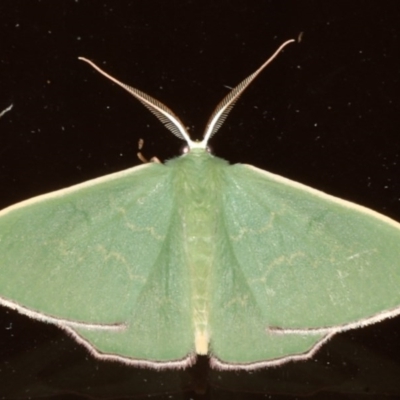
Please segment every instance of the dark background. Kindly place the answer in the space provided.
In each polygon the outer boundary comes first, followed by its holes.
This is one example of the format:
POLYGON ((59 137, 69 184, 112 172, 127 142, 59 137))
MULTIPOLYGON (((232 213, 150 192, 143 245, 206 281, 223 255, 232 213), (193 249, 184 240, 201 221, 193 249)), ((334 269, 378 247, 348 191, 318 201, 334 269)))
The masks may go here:
MULTIPOLYGON (((400 1, 268 1, 262 0, 222 1, 81 1, 1 0, 0 5, 0 111, 13 104, 14 108, 0 119, 0 209, 28 198, 139 164, 136 155, 138 138, 145 138, 145 156, 156 155, 163 160, 179 155, 181 141, 173 136, 139 103, 78 60, 77 56, 84 56, 98 63, 117 78, 138 88, 167 104, 189 127, 194 137, 200 138, 205 124, 214 107, 227 92, 226 86, 234 86, 251 73, 284 41, 304 33, 302 42, 290 46, 248 89, 211 143, 215 154, 232 162, 248 163, 371 208, 400 221, 400 132, 399 101, 400 1)), ((33 321, 1 307, 0 312, 0 399, 22 399, 47 397, 61 399, 102 398, 146 398, 152 394, 157 399, 282 399, 303 396, 328 399, 400 398, 400 319, 396 318, 373 326, 339 335, 321 349, 313 360, 254 373, 210 371, 204 358, 195 367, 185 371, 156 372, 97 361, 56 327, 33 321)))

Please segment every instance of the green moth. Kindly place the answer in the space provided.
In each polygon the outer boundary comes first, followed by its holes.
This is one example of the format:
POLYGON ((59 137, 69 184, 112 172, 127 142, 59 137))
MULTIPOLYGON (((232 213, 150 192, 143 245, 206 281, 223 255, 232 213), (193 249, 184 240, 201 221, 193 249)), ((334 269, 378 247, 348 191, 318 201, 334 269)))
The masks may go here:
POLYGON ((207 142, 220 127, 235 102, 245 89, 291 40, 283 44, 262 66, 231 91, 219 104, 210 118, 201 142, 191 140, 185 126, 169 108, 146 94, 117 80, 86 59, 81 59, 134 96, 159 118, 171 132, 187 142, 189 152, 165 163, 149 163, 24 201, 0 211, 0 304, 33 318, 60 326, 98 358, 155 368, 183 368, 195 362, 196 354, 209 356, 212 367, 223 369, 253 369, 310 357, 336 333, 370 324, 400 314, 400 224, 374 211, 248 165, 231 165, 207 152, 207 142))

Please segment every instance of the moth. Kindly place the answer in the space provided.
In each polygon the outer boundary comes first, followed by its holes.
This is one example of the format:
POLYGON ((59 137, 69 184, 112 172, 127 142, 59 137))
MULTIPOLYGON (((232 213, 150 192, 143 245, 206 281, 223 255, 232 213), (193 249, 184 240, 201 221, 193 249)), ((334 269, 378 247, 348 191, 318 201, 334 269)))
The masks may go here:
POLYGON ((292 39, 282 44, 266 62, 226 95, 209 118, 202 141, 192 141, 184 124, 168 107, 152 97, 115 79, 86 58, 80 58, 104 76, 127 91, 144 105, 175 135, 187 143, 188 153, 164 163, 148 163, 21 202, 0 211, 0 304, 33 318, 59 326, 98 358, 153 368, 184 368, 194 363, 197 355, 209 355, 211 366, 222 369, 255 369, 310 357, 336 333, 374 323, 400 314, 400 224, 374 211, 249 165, 231 164, 207 152, 207 143, 221 126, 239 96, 292 39))

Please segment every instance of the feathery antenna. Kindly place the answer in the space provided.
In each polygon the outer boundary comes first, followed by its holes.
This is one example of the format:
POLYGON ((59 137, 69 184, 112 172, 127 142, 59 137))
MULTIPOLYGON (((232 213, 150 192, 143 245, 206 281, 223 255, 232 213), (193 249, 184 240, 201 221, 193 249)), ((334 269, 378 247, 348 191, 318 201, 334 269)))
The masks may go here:
POLYGON ((127 91, 136 98, 146 107, 176 136, 186 141, 190 149, 197 148, 206 148, 208 141, 218 130, 222 125, 235 103, 243 92, 250 84, 262 71, 266 66, 270 64, 283 49, 289 44, 295 41, 294 38, 283 43, 266 62, 247 78, 229 92, 217 106, 211 116, 207 124, 203 138, 201 142, 191 140, 188 132, 181 120, 165 105, 156 99, 137 89, 121 82, 104 71, 91 61, 83 57, 77 57, 90 65, 101 74, 127 91))

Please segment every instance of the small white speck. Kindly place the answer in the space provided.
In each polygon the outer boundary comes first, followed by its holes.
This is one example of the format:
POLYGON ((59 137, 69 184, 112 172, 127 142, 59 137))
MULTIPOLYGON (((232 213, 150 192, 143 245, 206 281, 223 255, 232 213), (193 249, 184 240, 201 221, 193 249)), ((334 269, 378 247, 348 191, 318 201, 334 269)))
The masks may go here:
POLYGON ((0 113, 0 118, 6 113, 10 111, 12 109, 13 105, 12 103, 11 105, 2 111, 0 113))

